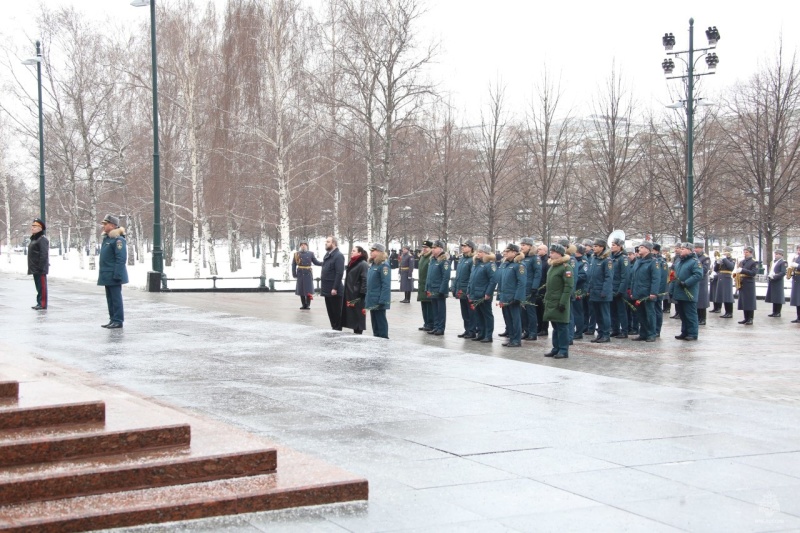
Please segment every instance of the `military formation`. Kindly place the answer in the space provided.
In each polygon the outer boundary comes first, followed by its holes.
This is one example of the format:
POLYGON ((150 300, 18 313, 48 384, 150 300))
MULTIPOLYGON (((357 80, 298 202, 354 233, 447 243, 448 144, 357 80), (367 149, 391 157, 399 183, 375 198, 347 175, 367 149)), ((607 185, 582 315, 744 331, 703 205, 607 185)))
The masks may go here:
MULTIPOLYGON (((500 307, 505 330, 498 334, 503 347, 514 348, 548 335, 552 324, 551 347, 544 355, 558 359, 569 357, 569 347, 577 340, 587 339, 594 343, 610 343, 614 338, 655 343, 661 334, 664 318, 675 307, 673 318, 681 321, 680 331, 675 340, 696 341, 709 313, 718 313, 721 319, 733 318, 733 302, 742 313, 741 325, 752 325, 756 308, 756 277, 759 266, 752 247, 744 247, 744 257, 738 261, 731 257, 732 249, 727 247, 712 260, 705 252, 705 244, 684 242, 674 246, 674 256, 663 255, 660 244, 646 241, 626 250, 624 239, 612 236, 608 239, 588 239, 578 244, 563 240, 548 247, 528 238, 507 245, 500 253, 466 238, 461 244, 458 258, 451 257, 443 240, 424 240, 416 258, 408 246, 403 246, 400 254, 392 253, 399 272, 401 303, 410 303, 416 267, 418 278, 416 299, 420 304, 423 325, 417 329, 434 336, 444 336, 447 323, 447 297, 458 299, 463 332, 457 337, 483 343, 494 343, 495 325, 494 307, 500 307)), ((391 264, 383 244, 371 244, 368 268, 365 274, 362 313, 371 312, 373 335, 388 338, 386 311, 390 308, 391 264)), ((790 322, 800 324, 800 245, 792 262, 784 260, 785 251, 778 248, 768 279, 766 303, 772 304, 771 318, 781 317, 786 279, 792 281, 790 305, 796 307, 798 317, 790 322)), ((309 267, 319 263, 303 244, 292 265, 303 309, 307 309, 313 290, 309 267)))

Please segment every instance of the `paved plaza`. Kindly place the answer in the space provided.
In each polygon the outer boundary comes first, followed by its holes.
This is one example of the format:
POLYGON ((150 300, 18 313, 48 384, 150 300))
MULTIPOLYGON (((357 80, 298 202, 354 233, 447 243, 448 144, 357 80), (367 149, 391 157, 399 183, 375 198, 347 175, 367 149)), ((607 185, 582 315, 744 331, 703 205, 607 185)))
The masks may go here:
POLYGON ((0 274, 0 348, 5 354, 24 353, 89 372, 112 385, 220 420, 318 457, 370 480, 370 501, 135 528, 128 531, 332 532, 391 531, 479 532, 552 531, 732 532, 800 531, 800 324, 790 324, 795 310, 787 308, 783 318, 766 318, 770 311, 760 300, 754 326, 746 327, 710 314, 697 343, 674 341, 679 321, 666 319, 660 342, 645 344, 618 339, 602 346, 576 340, 567 360, 544 359, 551 342, 543 337, 516 350, 457 339, 462 329, 457 303, 449 300, 446 337, 432 337, 416 330, 421 320, 418 303, 400 304, 397 292, 389 314, 390 340, 330 331, 322 299, 314 299, 311 311, 299 311, 299 299, 290 293, 166 294, 125 289, 126 322, 123 330, 100 329, 107 320, 103 288, 80 282, 50 280, 50 309, 40 312, 32 311, 35 293, 29 276, 0 274))

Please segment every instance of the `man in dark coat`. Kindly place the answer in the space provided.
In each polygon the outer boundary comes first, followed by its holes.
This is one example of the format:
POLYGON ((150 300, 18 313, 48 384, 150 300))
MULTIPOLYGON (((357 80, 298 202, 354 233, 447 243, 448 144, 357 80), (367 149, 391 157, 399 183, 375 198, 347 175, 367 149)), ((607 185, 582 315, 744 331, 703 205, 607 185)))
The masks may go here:
POLYGON ((109 329, 118 329, 123 327, 124 319, 124 313, 122 293, 122 285, 128 283, 128 277, 126 265, 127 257, 127 245, 125 237, 125 228, 120 227, 118 218, 107 214, 102 223, 103 230, 99 261, 98 285, 105 287, 106 298, 109 315, 109 322, 101 327, 109 329))
POLYGON ((368 254, 361 246, 354 246, 345 274, 342 318, 342 326, 353 330, 355 334, 361 334, 366 328, 366 318, 364 313, 367 288, 367 273, 369 266, 367 262, 368 254))
POLYGON ((423 326, 417 329, 428 332, 433 331, 434 327, 433 314, 431 299, 428 297, 426 288, 427 278, 432 252, 433 241, 428 240, 423 241, 418 263, 418 279, 417 300, 421 305, 421 309, 423 320, 423 326))
POLYGON ((669 305, 668 290, 668 280, 670 271, 670 267, 666 259, 661 253, 661 245, 658 243, 653 243, 653 249, 654 261, 661 274, 661 279, 659 287, 658 298, 655 306, 656 328, 655 327, 656 337, 660 337, 661 330, 663 325, 663 319, 665 306, 669 305))
POLYGON ((680 261, 675 260, 675 277, 673 289, 673 298, 676 304, 676 309, 681 321, 681 332, 675 339, 690 341, 697 341, 699 330, 696 302, 700 284, 703 278, 703 268, 692 249, 692 244, 687 242, 680 245, 680 261))
POLYGON ((787 270, 787 263, 784 259, 784 250, 780 249, 776 249, 774 253, 775 259, 772 270, 768 277, 768 285, 765 302, 773 304, 772 314, 768 315, 770 317, 780 317, 783 304, 785 300, 784 283, 787 270))
POLYGON ((536 299, 537 327, 538 331, 535 335, 547 336, 549 327, 548 322, 543 318, 544 310, 544 299, 547 289, 546 283, 547 279, 547 272, 549 268, 548 259, 549 251, 547 245, 542 244, 537 247, 537 252, 541 266, 541 273, 539 285, 536 288, 536 299))
POLYGON ((704 243, 698 242, 694 242, 694 250, 698 260, 701 264, 703 268, 703 277, 699 286, 697 301, 698 315, 698 325, 706 325, 706 312, 710 303, 709 292, 709 276, 711 269, 711 261, 708 256, 704 254, 704 243))
POLYGON ((589 293, 589 298, 597 324, 597 336, 590 342, 599 343, 605 343, 610 342, 610 307, 613 296, 614 261, 610 256, 611 252, 607 248, 607 242, 603 239, 599 238, 594 241, 594 255, 587 274, 587 281, 589 293))
POLYGON ((371 323, 374 336, 388 339, 388 324, 385 312, 390 308, 391 296, 391 267, 383 244, 375 243, 370 246, 369 269, 367 273, 367 284, 365 302, 365 308, 370 311, 371 323))
POLYGON ((496 286, 495 273, 497 269, 490 245, 483 244, 478 247, 470 277, 468 288, 468 295, 471 306, 476 316, 477 334, 472 340, 490 344, 493 340, 494 320, 492 306, 493 294, 496 286))
POLYGON ((322 266, 322 264, 315 256, 313 252, 308 251, 308 243, 305 241, 301 241, 299 250, 293 255, 292 270, 293 277, 297 279, 295 294, 299 296, 301 300, 301 305, 300 309, 305 310, 310 309, 310 302, 313 298, 314 288, 314 283, 312 269, 312 265, 322 266))
POLYGON ((44 221, 36 217, 31 226, 32 232, 27 254, 28 268, 27 274, 32 275, 37 293, 36 304, 32 309, 37 310, 42 310, 47 309, 48 302, 47 277, 49 270, 49 242, 44 233, 46 229, 44 221))
POLYGON ((408 244, 402 247, 402 254, 399 260, 399 271, 400 291, 404 293, 405 297, 400 303, 410 303, 410 295, 413 290, 413 273, 415 264, 414 257, 411 255, 408 244))
POLYGON ((723 248, 723 255, 719 260, 719 267, 717 285, 717 300, 724 306, 725 312, 719 318, 732 318, 733 304, 734 300, 733 281, 732 274, 736 266, 736 262, 731 256, 732 248, 727 246, 723 248))
POLYGON ((527 274, 525 300, 531 302, 523 307, 521 311, 522 325, 522 340, 537 340, 539 331, 538 322, 537 306, 533 305, 538 294, 538 289, 541 284, 542 268, 541 259, 535 246, 533 238, 527 237, 520 240, 520 250, 524 257, 522 263, 525 265, 527 274))
POLYGON ((630 283, 631 297, 638 316, 639 336, 632 340, 638 341, 655 342, 656 338, 656 307, 660 305, 658 295, 662 281, 662 271, 652 252, 654 244, 645 240, 638 248, 638 256, 631 267, 630 283))
POLYGON ((610 304, 610 313, 611 319, 610 336, 614 338, 628 338, 628 324, 627 305, 625 301, 627 287, 625 282, 627 274, 628 262, 628 257, 624 249, 625 241, 620 238, 615 238, 611 244, 611 258, 614 264, 613 270, 612 287, 612 300, 610 304))
POLYGON ((342 280, 344 273, 344 257, 338 248, 338 242, 336 238, 332 236, 328 236, 325 243, 326 254, 323 258, 320 279, 320 293, 325 299, 326 309, 332 329, 337 330, 341 330, 341 321, 342 299, 343 287, 342 280))
POLYGON ((461 257, 456 267, 455 288, 455 297, 459 300, 462 319, 464 326, 464 332, 457 336, 467 339, 471 339, 476 337, 476 321, 475 312, 471 308, 468 292, 470 278, 474 263, 474 253, 477 246, 472 240, 467 239, 461 245, 461 257))
POLYGON ((553 327, 552 344, 552 350, 544 355, 556 359, 567 358, 569 347, 570 300, 574 284, 573 271, 570 261, 570 256, 566 254, 565 248, 560 244, 553 244, 550 248, 550 254, 548 274, 546 279, 547 291, 544 300, 544 319, 552 323, 553 327))
POLYGON ((712 313, 721 313, 722 301, 718 298, 717 289, 719 281, 719 272, 721 268, 720 262, 721 256, 719 251, 714 251, 715 259, 711 266, 711 271, 709 275, 710 282, 709 295, 709 300, 713 307, 709 312, 712 313))
POLYGON ((758 262, 753 258, 754 250, 751 246, 744 247, 744 258, 734 272, 737 276, 737 283, 739 288, 737 309, 744 312, 744 319, 738 324, 752 325, 754 313, 756 309, 756 294, 755 277, 758 272, 758 262))
POLYGON ((587 297, 586 285, 587 277, 588 265, 585 258, 585 247, 581 244, 576 244, 574 256, 575 265, 573 270, 574 288, 571 304, 571 318, 574 324, 573 340, 578 340, 583 339, 586 317, 584 304, 587 297))
POLYGON ((790 298, 790 305, 796 307, 797 317, 792 323, 800 323, 800 244, 796 248, 796 255, 792 264, 793 269, 791 278, 792 282, 792 286, 790 298))
POLYGON ((508 336, 507 342, 503 343, 503 347, 521 347, 521 303, 525 297, 527 278, 526 270, 522 261, 524 257, 520 252, 520 248, 517 244, 509 243, 504 251, 505 258, 497 272, 497 280, 498 304, 501 308, 508 336))
POLYGON ((428 333, 439 336, 443 335, 446 325, 446 299, 448 295, 450 280, 450 255, 445 251, 446 247, 443 241, 437 240, 433 242, 432 251, 432 256, 428 268, 426 286, 426 294, 431 302, 433 314, 434 329, 428 333))

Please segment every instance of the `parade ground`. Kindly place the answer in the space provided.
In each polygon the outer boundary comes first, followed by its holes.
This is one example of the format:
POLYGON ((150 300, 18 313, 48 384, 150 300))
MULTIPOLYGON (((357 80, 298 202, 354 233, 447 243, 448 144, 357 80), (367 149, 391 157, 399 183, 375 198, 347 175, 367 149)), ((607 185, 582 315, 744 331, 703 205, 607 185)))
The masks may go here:
POLYGON ((124 531, 325 532, 622 532, 755 532, 800 531, 800 324, 791 324, 795 309, 785 305, 782 318, 768 318, 771 308, 759 300, 753 327, 740 325, 741 311, 728 320, 710 313, 697 342, 678 341, 679 321, 666 318, 660 340, 651 344, 622 339, 599 345, 576 339, 567 360, 544 358, 551 340, 523 341, 523 348, 503 348, 497 335, 503 328, 498 309, 494 344, 484 344, 458 338, 463 329, 457 302, 449 298, 447 330, 441 338, 417 330, 421 323, 419 303, 401 304, 402 293, 393 293, 388 340, 331 331, 321 297, 313 300, 310 311, 299 310, 300 299, 291 293, 152 293, 125 288, 125 328, 110 331, 99 327, 108 321, 104 289, 82 281, 51 279, 48 310, 34 312, 35 292, 30 276, 1 273, 0 284, 0 362, 28 356, 91 374, 108 385, 232 425, 323 460, 369 480, 369 501, 138 527, 124 531))

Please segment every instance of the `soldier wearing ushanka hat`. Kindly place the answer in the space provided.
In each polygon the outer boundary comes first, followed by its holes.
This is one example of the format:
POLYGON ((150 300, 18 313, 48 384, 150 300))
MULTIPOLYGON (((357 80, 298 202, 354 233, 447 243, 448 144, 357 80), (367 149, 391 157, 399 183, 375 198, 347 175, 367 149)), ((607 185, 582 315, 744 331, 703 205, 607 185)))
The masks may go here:
POLYGON ((527 279, 526 268, 521 262, 520 247, 513 243, 507 245, 503 253, 504 260, 497 272, 497 280, 498 304, 502 310, 508 336, 508 341, 503 343, 503 347, 521 347, 521 303, 524 299, 527 279), (520 261, 515 261, 519 257, 520 261))
POLYGON ((496 286, 495 273, 497 269, 491 247, 484 244, 477 247, 468 287, 468 296, 471 307, 475 314, 477 327, 476 336, 472 340, 487 343, 493 342, 494 319, 492 308, 493 294, 496 286))
POLYGON ((474 263, 474 257, 477 246, 470 238, 462 241, 460 246, 461 255, 456 268, 454 296, 459 300, 461 315, 465 331, 457 336, 467 339, 472 339, 476 337, 477 321, 474 310, 470 308, 470 303, 468 293, 468 287, 474 263))
POLYGON ((439 336, 443 335, 446 325, 446 299, 449 291, 450 275, 450 257, 446 250, 446 246, 443 240, 435 240, 432 244, 432 255, 428 270, 426 284, 426 294, 430 299, 432 307, 433 319, 433 330, 427 333, 439 336))
POLYGON ((299 246, 299 250, 294 253, 292 264, 292 274, 296 280, 296 285, 295 294, 299 296, 301 301, 301 305, 300 309, 305 310, 310 309, 310 303, 313 298, 314 288, 314 283, 312 269, 312 265, 322 266, 323 263, 316 258, 313 252, 308 250, 308 242, 305 240, 301 240, 299 246))
POLYGON ((388 324, 385 312, 390 308, 391 298, 391 270, 385 246, 380 243, 373 243, 370 247, 369 258, 369 268, 367 272, 367 281, 365 301, 365 309, 370 311, 371 324, 374 336, 388 339, 388 324))
POLYGON ((611 314, 611 321, 610 336, 614 338, 628 338, 628 322, 627 305, 625 301, 627 286, 625 282, 628 268, 628 257, 624 250, 625 244, 624 239, 618 238, 614 238, 611 244, 611 257, 614 262, 612 284, 612 290, 613 298, 610 306, 611 314))
POLYGON ((768 275, 768 283, 767 292, 765 298, 765 303, 772 303, 773 308, 772 313, 767 316, 777 318, 781 316, 782 306, 785 300, 784 283, 788 266, 787 262, 784 258, 785 253, 783 249, 776 249, 774 252, 774 263, 772 268, 772 272, 768 275))
MULTIPOLYGON (((526 279, 525 300, 527 301, 534 302, 538 294, 538 289, 541 284, 542 266, 541 260, 534 245, 535 243, 533 238, 527 237, 520 240, 520 253, 524 256, 520 261, 526 268, 527 275, 526 279)), ((537 313, 537 307, 533 305, 527 305, 521 310, 522 340, 537 340, 539 331, 537 313)))
POLYGON ((125 228, 119 226, 119 221, 117 217, 107 214, 102 223, 103 230, 98 269, 98 285, 105 287, 106 296, 109 315, 109 322, 101 326, 110 329, 118 329, 123 327, 124 319, 124 313, 122 293, 122 285, 128 283, 128 276, 126 264, 127 260, 127 244, 125 238, 125 228))
POLYGON ((430 262, 431 262, 433 242, 430 240, 423 240, 417 266, 418 274, 417 300, 421 305, 421 311, 423 319, 423 325, 417 329, 421 331, 429 332, 434 330, 433 313, 431 300, 427 294, 426 285, 430 262))
POLYGON ((699 285, 697 300, 698 316, 698 321, 699 325, 706 325, 706 311, 710 304, 709 291, 709 277, 711 270, 711 260, 704 252, 705 245, 701 242, 694 242, 694 252, 703 269, 703 277, 699 285))
POLYGON ((758 263, 754 257, 754 248, 747 245, 744 249, 744 259, 740 261, 738 267, 733 271, 736 275, 736 282, 739 288, 737 309, 743 311, 744 316, 743 320, 739 321, 739 324, 752 325, 753 323, 754 312, 757 308, 755 278, 758 272, 758 263))
POLYGON ((611 252, 607 248, 606 240, 598 238, 593 242, 594 254, 587 273, 588 281, 589 299, 597 326, 597 336, 590 342, 601 343, 610 342, 610 307, 613 295, 614 261, 610 256, 611 252))
POLYGON ((734 291, 732 274, 736 267, 736 262, 732 257, 732 247, 724 246, 722 256, 716 261, 719 265, 718 276, 716 290, 716 298, 724 307, 724 313, 719 317, 727 319, 733 318, 734 291))
POLYGON ((404 293, 405 297, 400 303, 410 303, 410 296, 413 289, 413 273, 415 265, 415 261, 413 255, 411 254, 409 245, 405 244, 401 246, 401 255, 399 259, 398 267, 399 271, 400 291, 404 293))
POLYGON ((544 318, 553 324, 552 349, 544 355, 558 359, 568 357, 570 337, 569 333, 570 315, 570 300, 574 284, 573 269, 570 263, 570 257, 566 252, 565 247, 559 243, 550 245, 549 269, 546 282, 548 287, 544 300, 544 318))

